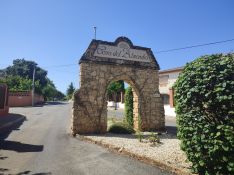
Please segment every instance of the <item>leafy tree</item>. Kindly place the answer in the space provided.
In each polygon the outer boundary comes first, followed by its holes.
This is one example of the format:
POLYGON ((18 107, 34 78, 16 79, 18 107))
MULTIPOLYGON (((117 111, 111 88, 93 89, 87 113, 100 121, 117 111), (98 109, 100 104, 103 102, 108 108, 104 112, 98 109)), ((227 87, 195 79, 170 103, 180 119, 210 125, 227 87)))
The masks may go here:
POLYGON ((57 90, 54 84, 51 80, 48 79, 47 82, 48 82, 46 86, 42 89, 42 93, 44 94, 44 97, 46 101, 53 100, 53 101, 56 100, 63 100, 65 96, 63 93, 57 90))
POLYGON ((35 66, 35 92, 39 94, 42 94, 46 100, 62 99, 64 98, 64 94, 58 91, 53 83, 47 76, 47 71, 39 67, 36 62, 32 61, 28 61, 24 59, 17 59, 13 61, 13 65, 9 66, 5 69, 4 70, 0 70, 0 78, 1 76, 0 82, 4 82, 7 83, 10 90, 18 91, 19 90, 32 90, 32 86, 33 72, 35 66))
POLYGON ((114 93, 115 92, 120 92, 124 90, 124 81, 120 80, 118 81, 114 81, 109 84, 107 88, 107 93, 110 94, 114 93))
MULTIPOLYGON (((32 80, 27 78, 23 78, 19 76, 8 76, 8 77, 0 79, 0 83, 6 83, 8 86, 9 90, 14 91, 27 91, 32 89, 32 80)), ((36 81, 35 83, 35 87, 36 89, 40 89, 40 86, 39 81, 36 81)))
POLYGON ((71 99, 75 90, 73 83, 71 81, 71 83, 68 88, 66 94, 67 94, 67 98, 70 99, 71 99))
POLYGON ((5 76, 5 71, 0 69, 0 79, 3 79, 5 76))
POLYGON ((61 92, 57 90, 56 95, 55 93, 55 98, 58 100, 65 100, 65 95, 61 92))
POLYGON ((221 54, 215 54, 217 55, 204 56, 186 65, 183 71, 179 76, 176 82, 175 87, 176 112, 177 114, 178 138, 182 141, 181 146, 182 149, 186 154, 188 158, 192 163, 192 167, 195 173, 210 175, 217 174, 234 174, 234 54, 229 54, 225 55, 221 54))
POLYGON ((125 104, 124 102, 125 108, 125 118, 128 124, 133 127, 133 94, 131 86, 130 88, 129 86, 126 90, 125 96, 124 100, 125 98, 125 104))
POLYGON ((33 72, 35 66, 35 81, 39 81, 41 88, 44 88, 47 84, 48 79, 47 76, 47 71, 37 66, 37 63, 33 61, 28 61, 24 59, 17 59, 13 61, 13 65, 12 66, 8 66, 4 71, 5 71, 6 76, 18 76, 24 78, 31 79, 32 81, 33 77, 33 72))
POLYGON ((42 89, 42 92, 46 101, 51 100, 53 100, 54 99, 57 92, 56 88, 55 87, 55 86, 52 81, 48 80, 48 82, 46 86, 42 89))
POLYGON ((117 108, 116 104, 117 100, 117 94, 122 91, 124 91, 124 81, 120 80, 121 81, 115 81, 110 83, 107 88, 107 93, 108 95, 112 95, 114 96, 115 104, 115 109, 117 108))

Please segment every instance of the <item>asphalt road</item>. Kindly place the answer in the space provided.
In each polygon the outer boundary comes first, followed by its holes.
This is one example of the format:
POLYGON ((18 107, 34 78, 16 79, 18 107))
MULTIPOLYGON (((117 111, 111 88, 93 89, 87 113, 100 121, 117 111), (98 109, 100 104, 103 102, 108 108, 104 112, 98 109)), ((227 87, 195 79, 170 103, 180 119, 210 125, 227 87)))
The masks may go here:
MULTIPOLYGON (((108 107, 108 112, 107 114, 108 118, 114 118, 118 120, 123 120, 124 118, 124 109, 120 109, 119 107, 116 111, 113 107, 108 107)), ((165 116, 165 123, 166 127, 176 127, 176 118, 171 116, 165 116)))
POLYGON ((122 120, 124 117, 124 109, 120 109, 119 107, 116 111, 113 107, 108 107, 107 117, 110 118, 114 118, 118 120, 122 120))
POLYGON ((83 141, 78 138, 74 138, 69 135, 69 129, 71 113, 71 104, 65 103, 51 103, 42 107, 12 108, 10 112, 17 113, 26 116, 27 120, 17 126, 14 126, 11 131, 0 136, 0 174, 13 174, 22 175, 26 174, 43 175, 51 174, 60 175, 117 175, 152 175, 171 174, 160 169, 143 163, 128 157, 109 152, 108 150, 99 146, 83 141))

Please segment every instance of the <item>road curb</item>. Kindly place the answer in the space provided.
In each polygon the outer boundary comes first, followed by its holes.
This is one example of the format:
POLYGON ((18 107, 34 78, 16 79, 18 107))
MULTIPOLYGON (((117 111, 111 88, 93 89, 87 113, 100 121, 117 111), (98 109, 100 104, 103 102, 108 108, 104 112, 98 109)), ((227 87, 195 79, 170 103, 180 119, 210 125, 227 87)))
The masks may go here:
POLYGON ((191 173, 190 173, 178 168, 176 168, 167 164, 166 164, 163 162, 146 157, 138 155, 134 153, 128 151, 123 148, 122 148, 108 144, 104 143, 101 141, 97 141, 90 138, 84 137, 86 136, 79 135, 78 136, 81 140, 90 142, 98 145, 108 149, 109 150, 118 154, 126 155, 131 157, 135 159, 151 165, 156 166, 161 169, 164 170, 166 170, 178 175, 195 175, 191 173))
POLYGON ((25 120, 25 117, 21 117, 17 119, 16 119, 5 124, 1 126, 0 127, 0 132, 5 131, 9 128, 12 127, 12 126, 17 124, 25 120))

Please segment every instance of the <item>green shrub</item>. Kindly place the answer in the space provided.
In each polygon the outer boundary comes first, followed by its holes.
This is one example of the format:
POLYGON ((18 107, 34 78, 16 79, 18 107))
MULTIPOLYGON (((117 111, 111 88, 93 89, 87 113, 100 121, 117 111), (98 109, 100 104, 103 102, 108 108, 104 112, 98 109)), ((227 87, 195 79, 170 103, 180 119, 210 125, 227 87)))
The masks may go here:
POLYGON ((123 123, 122 123, 118 122, 120 123, 115 123, 109 127, 108 132, 120 134, 129 134, 134 133, 134 131, 132 127, 127 124, 123 123))
POLYGON ((158 135, 158 133, 153 133, 152 131, 151 135, 146 139, 150 141, 149 142, 153 144, 153 145, 157 145, 155 144, 160 143, 160 139, 158 135))
POLYGON ((138 142, 142 142, 142 141, 144 137, 143 138, 143 133, 141 131, 137 130, 136 134, 136 138, 140 141, 138 142))
POLYGON ((125 96, 124 100, 125 98, 125 119, 127 123, 131 126, 133 126, 133 94, 131 86, 130 88, 129 86, 126 90, 125 96))
POLYGON ((234 174, 234 54, 226 54, 228 55, 216 54, 218 55, 204 56, 186 65, 183 71, 179 76, 175 85, 175 93, 178 133, 178 137, 181 141, 181 148, 186 153, 188 160, 192 162, 193 171, 200 174, 224 174, 222 175, 234 174))

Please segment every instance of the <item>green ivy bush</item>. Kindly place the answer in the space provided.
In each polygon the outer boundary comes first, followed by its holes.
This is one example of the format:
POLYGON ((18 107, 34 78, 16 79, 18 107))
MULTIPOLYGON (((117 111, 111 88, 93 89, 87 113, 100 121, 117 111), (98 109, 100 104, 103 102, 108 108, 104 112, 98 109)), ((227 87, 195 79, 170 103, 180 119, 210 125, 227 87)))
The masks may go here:
POLYGON ((129 134, 134 133, 134 131, 132 127, 125 123, 119 122, 117 123, 115 123, 110 126, 108 130, 108 132, 112 133, 121 134, 129 134))
POLYGON ((133 94, 131 86, 130 88, 129 86, 126 90, 125 96, 124 100, 125 98, 125 119, 127 123, 131 126, 133 126, 133 94))
POLYGON ((185 66, 183 71, 179 76, 175 85, 175 95, 177 119, 178 131, 178 137, 181 141, 181 149, 186 153, 188 160, 192 162, 192 168, 195 173, 204 174, 211 174, 209 175, 220 174, 225 175, 234 174, 234 53, 230 54, 219 54, 201 57, 190 63, 185 66))

